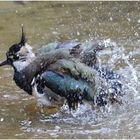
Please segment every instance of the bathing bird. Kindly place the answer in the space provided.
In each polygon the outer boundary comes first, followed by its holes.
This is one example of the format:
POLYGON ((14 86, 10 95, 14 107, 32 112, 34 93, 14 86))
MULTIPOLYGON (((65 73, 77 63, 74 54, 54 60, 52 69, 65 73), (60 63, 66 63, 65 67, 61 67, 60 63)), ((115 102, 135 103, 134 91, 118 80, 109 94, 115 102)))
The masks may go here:
MULTIPOLYGON (((101 73, 101 70, 104 74, 105 72, 109 73, 109 71, 103 69, 99 69, 99 67, 95 65, 97 60, 96 53, 104 48, 103 46, 99 45, 83 43, 72 41, 64 43, 53 43, 46 46, 41 47, 36 54, 32 52, 32 47, 28 44, 22 27, 22 33, 20 42, 16 44, 12 45, 6 53, 6 60, 0 63, 0 66, 7 65, 11 65, 14 70, 14 74, 13 79, 18 86, 30 95, 34 95, 42 104, 46 105, 50 105, 52 100, 57 101, 60 97, 64 97, 67 101, 67 103, 70 109, 76 109, 79 103, 83 103, 83 99, 93 104, 101 105, 105 105, 108 103, 104 99, 104 97, 110 98, 108 93, 105 91, 103 95, 95 79, 97 71, 100 77, 105 78, 101 73), (52 91, 53 92, 48 92, 48 89, 52 91)), ((118 83, 120 90, 122 85, 118 83)), ((110 74, 116 75, 111 71, 110 74)), ((108 79, 111 79, 108 75, 108 79)), ((116 88, 114 88, 116 93, 116 88)), ((112 99, 114 100, 112 95, 112 99)))

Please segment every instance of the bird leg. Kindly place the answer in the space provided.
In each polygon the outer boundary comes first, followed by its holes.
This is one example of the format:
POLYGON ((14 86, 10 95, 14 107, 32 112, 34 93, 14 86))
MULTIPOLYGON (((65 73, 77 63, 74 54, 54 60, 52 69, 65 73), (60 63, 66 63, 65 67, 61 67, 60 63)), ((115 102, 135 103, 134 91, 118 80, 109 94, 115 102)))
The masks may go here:
POLYGON ((83 99, 82 94, 78 91, 80 90, 75 90, 77 91, 74 91, 69 94, 68 95, 66 98, 67 99, 67 103, 69 107, 70 111, 72 108, 72 110, 76 110, 78 107, 78 103, 80 103, 81 104, 83 99))

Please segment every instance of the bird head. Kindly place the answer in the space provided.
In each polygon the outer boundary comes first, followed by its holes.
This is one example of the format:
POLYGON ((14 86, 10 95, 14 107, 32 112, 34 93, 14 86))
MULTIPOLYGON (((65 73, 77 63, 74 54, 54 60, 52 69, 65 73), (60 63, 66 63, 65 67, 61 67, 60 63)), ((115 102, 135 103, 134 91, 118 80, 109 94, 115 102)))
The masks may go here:
POLYGON ((32 51, 32 47, 26 43, 26 40, 23 28, 23 25, 22 28, 22 33, 20 42, 12 45, 6 53, 6 58, 8 58, 4 61, 0 63, 0 66, 9 65, 13 66, 15 70, 20 70, 26 66, 29 62, 30 59, 31 61, 31 58, 35 57, 34 53, 32 51))

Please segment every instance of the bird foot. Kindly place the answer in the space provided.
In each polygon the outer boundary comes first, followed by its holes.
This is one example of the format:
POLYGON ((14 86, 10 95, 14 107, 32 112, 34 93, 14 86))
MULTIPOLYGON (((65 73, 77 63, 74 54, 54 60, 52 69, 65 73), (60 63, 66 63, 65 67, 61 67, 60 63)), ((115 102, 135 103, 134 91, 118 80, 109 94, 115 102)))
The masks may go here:
POLYGON ((70 111, 72 108, 72 110, 76 110, 78 108, 78 104, 82 104, 83 102, 82 101, 83 99, 82 94, 75 92, 77 93, 71 94, 70 93, 67 97, 67 103, 69 107, 70 111))

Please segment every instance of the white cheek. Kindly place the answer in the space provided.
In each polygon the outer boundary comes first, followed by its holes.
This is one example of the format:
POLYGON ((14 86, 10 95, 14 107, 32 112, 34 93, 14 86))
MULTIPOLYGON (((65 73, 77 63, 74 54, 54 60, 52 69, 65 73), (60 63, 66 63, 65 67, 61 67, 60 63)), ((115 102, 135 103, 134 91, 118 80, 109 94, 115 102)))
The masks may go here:
POLYGON ((26 56, 28 60, 29 59, 36 57, 35 56, 35 55, 32 51, 32 47, 26 43, 24 47, 23 45, 22 47, 18 53, 20 54, 18 55, 25 56, 26 56))
POLYGON ((21 71, 22 70, 28 65, 30 64, 26 61, 21 62, 23 61, 16 61, 14 62, 13 63, 13 64, 17 71, 21 71))
POLYGON ((30 55, 30 57, 35 57, 35 55, 32 51, 32 47, 30 45, 26 44, 25 47, 27 51, 30 55))

